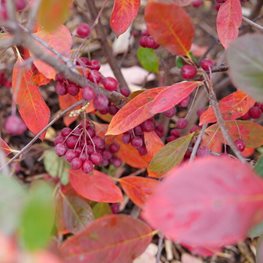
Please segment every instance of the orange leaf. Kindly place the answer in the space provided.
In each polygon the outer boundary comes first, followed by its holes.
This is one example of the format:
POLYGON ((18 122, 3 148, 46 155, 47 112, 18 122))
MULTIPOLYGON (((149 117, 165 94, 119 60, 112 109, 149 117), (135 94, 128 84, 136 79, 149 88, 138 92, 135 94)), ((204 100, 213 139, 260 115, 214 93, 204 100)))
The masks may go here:
POLYGON ((70 183, 73 188, 77 193, 83 197, 93 201, 100 202, 108 202, 112 203, 121 202, 123 198, 122 194, 120 190, 114 183, 113 179, 109 176, 105 174, 98 171, 94 170, 92 174, 87 174, 79 170, 70 170, 70 183))
MULTIPOLYGON (((48 33, 44 31, 39 31, 34 34, 36 36, 46 42, 50 47, 54 49, 61 54, 66 57, 70 54, 70 50, 72 45, 72 37, 70 32, 66 26, 62 25, 56 31, 52 33, 48 33)), ((54 69, 50 66, 39 60, 34 60, 34 64, 37 68, 46 78, 51 79, 55 79, 56 71, 55 69, 54 69)), ((39 43, 39 48, 41 48, 43 52, 57 58, 57 55, 48 50, 41 45, 39 43)))
MULTIPOLYGON (((226 121, 225 123, 229 133, 233 141, 234 141, 241 138, 244 142, 247 148, 255 148, 260 147, 263 143, 263 127, 260 125, 254 122, 250 121, 244 121, 238 120, 236 121, 226 121)), ((214 124, 207 128, 203 137, 202 145, 207 147, 212 150, 214 146, 220 144, 224 144, 226 143, 219 127, 218 124, 214 124)))
POLYGON ((151 2, 149 1, 146 7, 145 12, 145 20, 150 34, 152 35, 156 42, 168 49, 171 53, 179 55, 188 55, 193 40, 194 34, 194 28, 191 19, 188 15, 183 8, 173 3, 169 3, 151 2))
MULTIPOLYGON (((237 91, 223 98, 219 103, 220 110, 223 116, 224 120, 234 120, 242 116, 255 104, 255 100, 251 97, 245 93, 241 91, 237 91)), ((202 114, 200 120, 200 125, 216 122, 217 120, 213 110, 211 106, 203 113, 202 114)))
POLYGON ((128 176, 120 179, 119 180, 120 183, 123 189, 128 196, 137 206, 142 207, 148 198, 153 192, 155 188, 159 182, 157 180, 135 176, 128 176))
POLYGON ((10 154, 12 152, 10 148, 6 142, 0 137, 0 152, 2 150, 6 155, 10 154))
MULTIPOLYGON (((35 83, 33 78, 34 74, 31 69, 27 69, 22 65, 22 61, 18 60, 14 66, 12 79, 13 87, 12 87, 14 95, 14 99, 18 107, 19 112, 26 125, 30 131, 34 134, 38 133, 38 132, 48 124, 50 117, 50 111, 42 96, 38 87, 35 83)), ((44 134, 42 134, 41 138, 44 139, 44 134)))
POLYGON ((217 15, 217 19, 216 23, 218 36, 221 43, 224 47, 225 48, 227 48, 231 42, 235 40, 238 36, 239 30, 239 28, 242 22, 242 13, 240 0, 227 0, 226 2, 221 5, 217 15))
POLYGON ((151 160, 155 155, 164 145, 164 144, 160 138, 156 133, 157 132, 151 131, 153 132, 144 132, 144 139, 146 148, 148 153, 151 157, 151 160))
POLYGON ((82 232, 66 240, 62 246, 61 251, 66 263, 80 263, 84 262, 99 263, 105 262, 116 263, 132 263, 134 259, 144 252, 146 248, 150 243, 153 232, 149 226, 142 221, 126 215, 108 215, 94 221, 82 232))
POLYGON ((112 29, 115 33, 118 36, 125 32, 132 23, 136 16, 138 12, 140 5, 140 0, 114 0, 114 4, 112 13, 110 21, 110 24, 112 29))
POLYGON ((129 101, 125 106, 121 108, 113 118, 109 125, 109 127, 106 135, 116 135, 121 134, 127 131, 132 129, 146 120, 154 116, 155 114, 163 112, 171 108, 179 103, 191 94, 198 86, 200 82, 182 82, 169 86, 163 87, 150 89, 143 92, 138 95, 134 98, 129 101))

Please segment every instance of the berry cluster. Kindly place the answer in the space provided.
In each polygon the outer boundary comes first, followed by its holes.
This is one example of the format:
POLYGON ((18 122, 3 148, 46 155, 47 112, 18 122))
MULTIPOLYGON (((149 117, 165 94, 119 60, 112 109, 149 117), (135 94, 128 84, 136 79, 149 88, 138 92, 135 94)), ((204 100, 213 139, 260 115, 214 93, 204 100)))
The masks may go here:
POLYGON ((137 126, 133 129, 127 132, 122 135, 122 140, 125 144, 129 144, 130 143, 133 147, 137 149, 140 154, 141 155, 145 155, 147 154, 147 150, 145 145, 144 136, 144 132, 148 132, 155 131, 158 136, 161 137, 163 136, 163 131, 164 133, 163 127, 160 125, 156 125, 154 119, 149 119, 137 126))
POLYGON ((114 155, 119 151, 120 146, 116 142, 109 145, 106 145, 105 141, 101 137, 97 136, 94 128, 90 122, 87 121, 80 124, 76 128, 72 129, 67 127, 62 129, 61 131, 55 139, 54 143, 55 145, 55 150, 58 156, 63 157, 70 163, 72 169, 82 169, 84 173, 89 173, 93 170, 94 166, 107 166, 111 164, 118 168, 121 164, 121 160, 114 155))
POLYGON ((157 43, 156 42, 153 38, 149 33, 148 31, 144 31, 142 34, 142 35, 139 41, 140 46, 145 47, 143 48, 148 48, 155 49, 159 48, 159 44, 157 43))
POLYGON ((255 105, 250 108, 248 112, 241 117, 242 120, 254 119, 258 119, 260 118, 263 111, 263 104, 259 103, 255 103, 255 105))
MULTIPOLYGON (((0 0, 0 19, 5 20, 9 19, 8 18, 6 3, 6 0, 0 0)), ((14 2, 16 9, 18 12, 23 11, 26 7, 28 3, 27 0, 15 0, 14 2)))

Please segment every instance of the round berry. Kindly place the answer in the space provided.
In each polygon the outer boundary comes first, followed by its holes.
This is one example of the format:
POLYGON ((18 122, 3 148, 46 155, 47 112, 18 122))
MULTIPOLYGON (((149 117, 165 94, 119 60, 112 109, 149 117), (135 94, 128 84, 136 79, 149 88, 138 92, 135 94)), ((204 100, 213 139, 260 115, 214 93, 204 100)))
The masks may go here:
POLYGON ((69 137, 68 138, 66 141, 66 144, 69 149, 73 149, 76 145, 76 144, 78 141, 78 137, 74 136, 71 136, 69 137))
POLYGON ((20 117, 16 115, 12 115, 8 117, 7 117, 4 124, 4 128, 7 134, 11 135, 12 136, 22 135, 27 129, 26 125, 20 117))
POLYGON ((57 81, 55 85, 55 90, 58 95, 62 96, 67 94, 67 89, 64 84, 58 81, 57 81))
POLYGON ((184 65, 181 69, 181 74, 182 78, 187 79, 191 79, 195 77, 197 73, 197 70, 195 66, 191 65, 184 65))
POLYGON ((71 168, 74 170, 77 170, 81 168, 82 166, 82 162, 79 158, 75 157, 77 158, 73 158, 70 163, 71 164, 71 168))
POLYGON ((177 129, 172 129, 170 132, 170 134, 176 138, 179 138, 180 136, 181 135, 179 130, 177 129))
POLYGON ((93 163, 89 160, 85 160, 82 166, 82 168, 83 172, 88 173, 92 172, 93 168, 93 163))
POLYGON ((93 70, 98 71, 100 69, 101 65, 99 61, 94 59, 92 60, 88 63, 88 68, 92 69, 93 70))
POLYGON ((143 139, 140 137, 135 137, 131 140, 131 144, 136 148, 139 148, 143 146, 143 139))
POLYGON ((95 93, 93 89, 94 88, 89 87, 91 86, 87 86, 83 88, 83 92, 82 96, 83 94, 83 99, 87 100, 88 101, 92 101, 90 100, 94 99, 95 95, 95 93))
POLYGON ((245 144, 243 140, 241 139, 237 139, 235 142, 235 144, 238 150, 241 152, 245 150, 245 144))
POLYGON ((77 155, 75 151, 71 149, 70 149, 66 152, 65 157, 65 159, 69 162, 73 161, 71 160, 74 159, 76 156, 77 158, 77 155))
POLYGON ((76 96, 79 92, 79 87, 76 85, 72 83, 70 84, 69 84, 67 88, 67 92, 72 96, 76 96))
POLYGON ((183 100, 180 102, 179 107, 186 108, 188 107, 190 101, 190 97, 189 96, 187 97, 183 100))
POLYGON ((260 107, 258 106, 254 106, 250 108, 249 112, 248 112, 250 117, 254 119, 256 119, 260 118, 262 112, 260 107))
POLYGON ((128 144, 130 142, 131 138, 131 136, 129 132, 127 132, 123 134, 122 139, 123 143, 128 144))
POLYGON ((130 93, 130 90, 126 88, 120 88, 120 92, 123 96, 128 97, 129 97, 130 93))
POLYGON ((143 131, 141 126, 139 126, 141 125, 137 126, 134 128, 134 132, 136 136, 140 136, 143 135, 143 131))
POLYGON ((149 132, 154 130, 155 129, 155 125, 153 119, 149 119, 147 120, 141 124, 142 130, 145 132, 149 132))
POLYGON ((71 134, 72 130, 71 128, 67 127, 63 128, 61 131, 61 135, 65 137, 66 137, 71 134))
POLYGON ((109 104, 109 99, 103 94, 98 94, 94 99, 94 101, 93 101, 95 109, 99 111, 107 109, 109 104))
POLYGON ((104 149, 105 147, 105 141, 101 138, 97 136, 95 136, 94 138, 93 136, 93 140, 92 138, 94 144, 96 148, 100 149, 104 149))
POLYGON ((203 0, 193 0, 192 2, 192 6, 195 8, 198 8, 203 5, 203 0))
POLYGON ((143 156, 147 154, 147 150, 145 146, 144 146, 137 148, 138 151, 141 156, 143 156))
POLYGON ((81 38, 88 38, 91 32, 90 26, 89 25, 85 23, 82 23, 78 25, 76 32, 77 36, 79 36, 81 38))
POLYGON ((242 120, 246 120, 250 119, 250 114, 248 112, 244 114, 241 118, 242 120))
POLYGON ((94 165, 99 165, 101 164, 103 159, 101 154, 97 152, 95 152, 90 155, 90 159, 94 165))
POLYGON ((164 112, 163 111, 164 117, 165 115, 168 119, 169 118, 173 117, 176 113, 176 108, 174 107, 170 109, 164 112))
POLYGON ((102 154, 103 158, 103 159, 110 160, 112 157, 112 153, 109 151, 105 150, 105 152, 104 150, 102 154))
POLYGON ((176 123, 176 128, 181 129, 183 129, 187 127, 188 123, 187 119, 183 118, 179 118, 176 123))
POLYGON ((102 80, 102 84, 106 90, 111 91, 115 91, 117 90, 119 85, 118 81, 114 78, 110 77, 107 77, 102 80))
POLYGON ((17 11, 21 11, 26 8, 27 4, 27 1, 25 0, 16 0, 15 2, 15 6, 17 11))
POLYGON ((171 135, 167 137, 166 141, 169 142, 173 141, 177 139, 175 136, 171 135))
POLYGON ((98 84, 101 82, 102 78, 102 76, 100 72, 96 70, 91 70, 88 75, 87 78, 92 82, 98 84))
POLYGON ((119 158, 115 157, 114 156, 111 160, 111 163, 117 168, 121 166, 122 162, 119 158))
POLYGON ((66 146, 64 144, 60 143, 55 146, 55 151, 58 156, 62 156, 65 155, 65 154, 67 150, 66 146))
POLYGON ((60 143, 63 143, 64 139, 65 138, 61 135, 59 135, 55 138, 54 143, 56 145, 60 143))
POLYGON ((116 143, 113 143, 109 145, 109 150, 111 153, 115 153, 119 151, 120 147, 120 145, 116 143))
POLYGON ((94 137, 96 133, 94 128, 90 127, 89 126, 86 130, 89 136, 87 137, 94 137))
POLYGON ((111 115, 115 115, 118 111, 119 109, 114 105, 112 103, 109 107, 109 112, 111 115))
POLYGON ((213 67, 214 63, 212 60, 208 59, 203 59, 200 63, 200 65, 202 68, 203 69, 206 71, 212 70, 210 69, 213 67))

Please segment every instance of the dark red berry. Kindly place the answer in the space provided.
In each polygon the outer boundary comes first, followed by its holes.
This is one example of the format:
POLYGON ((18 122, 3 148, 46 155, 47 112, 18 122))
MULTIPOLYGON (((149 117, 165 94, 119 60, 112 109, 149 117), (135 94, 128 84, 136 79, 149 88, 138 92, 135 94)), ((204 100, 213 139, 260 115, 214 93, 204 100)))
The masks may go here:
POLYGON ((195 77, 197 73, 197 70, 195 66, 191 65, 184 65, 181 69, 181 74, 182 78, 187 79, 191 79, 195 77))
POLYGON ((63 128, 61 131, 61 135, 65 137, 66 137, 71 134, 72 130, 71 128, 67 127, 63 128))
POLYGON ((179 118, 176 123, 176 128, 181 129, 183 129, 187 127, 188 123, 187 119, 183 118, 179 118))
POLYGON ((134 128, 134 132, 136 136, 140 136, 143 135, 143 131, 141 126, 139 126, 141 125, 137 126, 134 128))
POLYGON ((192 6, 195 8, 198 8, 203 5, 203 0, 193 0, 192 2, 192 6))
POLYGON ((241 118, 243 120, 249 120, 250 118, 250 114, 248 112, 244 114, 241 118))
POLYGON ((99 84, 101 82, 102 78, 102 76, 100 72, 96 70, 91 70, 88 75, 87 78, 92 82, 96 84, 99 84))
POLYGON ((141 124, 142 130, 145 132, 149 132, 154 130, 155 129, 155 125, 153 120, 151 119, 149 119, 147 120, 141 124))
POLYGON ((93 168, 93 163, 90 161, 89 160, 85 160, 82 166, 82 168, 83 172, 88 173, 92 172, 93 168))
POLYGON ((171 135, 167 137, 166 141, 169 142, 173 141, 177 139, 178 138, 172 135, 171 135))
POLYGON ((186 97, 185 99, 180 102, 179 107, 186 108, 188 107, 190 101, 190 97, 186 97))
POLYGON ((124 133, 122 137, 122 141, 126 144, 128 144, 130 142, 131 138, 131 136, 129 132, 125 133, 124 133))
POLYGON ((103 159, 101 154, 97 152, 95 152, 90 155, 90 159, 94 165, 100 165, 102 163, 102 159, 103 159))
POLYGON ((100 149, 104 149, 105 147, 105 141, 101 138, 97 136, 94 136, 96 137, 92 137, 94 138, 92 139, 94 144, 96 147, 96 148, 100 149))
POLYGON ((109 112, 111 115, 115 115, 118 111, 119 109, 114 105, 112 103, 109 107, 109 112))
POLYGON ((79 92, 79 88, 76 84, 70 83, 72 84, 69 84, 67 88, 67 92, 72 96, 76 96, 79 92))
POLYGON ((121 166, 122 162, 119 158, 115 157, 114 156, 111 160, 111 163, 117 168, 121 166))
POLYGON ((102 154, 103 158, 103 159, 110 160, 112 157, 112 153, 109 151, 105 150, 105 152, 104 150, 102 154))
POLYGON ((123 96, 128 97, 129 97, 130 93, 130 90, 126 88, 120 88, 120 92, 123 96))
POLYGON ((55 151, 58 156, 62 156, 65 155, 65 154, 67 150, 66 146, 64 144, 60 143, 55 146, 55 151))
POLYGON ((203 59, 200 63, 200 65, 202 68, 203 69, 206 71, 212 70, 210 69, 213 67, 214 63, 212 60, 208 59, 203 59))
POLYGON ((93 101, 95 109, 99 111, 107 109, 109 104, 109 99, 103 94, 98 94, 94 99, 93 101))
POLYGON ((56 145, 60 143, 64 143, 63 142, 65 138, 61 135, 59 135, 55 138, 54 143, 56 145))
POLYGON ((169 118, 173 117, 176 113, 176 108, 174 107, 162 113, 167 117, 168 118, 169 118))
POLYGON ((132 137, 131 143, 135 148, 139 148, 143 146, 143 139, 140 137, 134 137, 133 139, 132 137))
POLYGON ((80 38, 85 38, 89 37, 89 36, 91 32, 90 26, 89 25, 85 23, 81 23, 77 28, 76 33, 80 38))
POLYGON ((90 137, 94 137, 96 133, 94 129, 95 128, 89 127, 85 129, 87 130, 86 131, 88 134, 88 139, 90 137))
POLYGON ((101 65, 99 61, 94 59, 95 60, 91 60, 88 64, 88 68, 92 69, 93 70, 98 71, 100 69, 101 65))
POLYGON ((67 94, 67 89, 63 83, 59 81, 57 81, 55 85, 55 90, 58 95, 62 96, 67 94))
POLYGON ((73 149, 76 145, 76 144, 78 141, 78 137, 74 136, 71 136, 69 137, 68 138, 66 141, 66 144, 69 149, 73 149))
POLYGON ((254 106, 250 108, 249 112, 248 112, 251 118, 256 119, 260 118, 262 112, 260 107, 258 106, 254 106))
POLYGON ((170 134, 176 138, 179 138, 181 134, 179 133, 181 133, 180 130, 176 129, 172 129, 170 132, 170 134))
POLYGON ((80 159, 76 157, 77 158, 72 159, 71 163, 70 161, 71 167, 73 170, 77 170, 81 168, 82 167, 82 163, 83 163, 80 159))
POLYGON ((121 146, 117 143, 113 143, 109 145, 109 150, 111 153, 115 153, 119 151, 120 147, 121 146))
POLYGON ((244 141, 241 139, 237 139, 235 142, 235 144, 237 148, 240 152, 244 151, 246 146, 245 145, 244 141))
POLYGON ((88 86, 83 88, 83 94, 82 92, 83 98, 84 99, 88 101, 92 101, 90 100, 94 99, 95 95, 95 93, 93 89, 94 88, 92 88, 88 86))
POLYGON ((12 115, 7 117, 4 124, 4 128, 7 134, 11 135, 12 136, 22 135, 27 129, 26 125, 20 117, 16 115, 12 115))
POLYGON ((102 84, 106 90, 111 91, 115 91, 117 90, 119 85, 118 81, 114 78, 110 77, 107 77, 102 80, 102 84))
POLYGON ((145 146, 144 146, 137 148, 138 151, 141 156, 143 156, 147 154, 147 150, 145 146))
POLYGON ((27 4, 27 1, 25 0, 15 0, 15 4, 16 8, 17 11, 21 11, 26 8, 27 4))
POLYGON ((69 162, 73 161, 71 160, 73 159, 78 156, 77 155, 77 154, 74 150, 70 149, 66 152, 65 157, 65 159, 69 162))

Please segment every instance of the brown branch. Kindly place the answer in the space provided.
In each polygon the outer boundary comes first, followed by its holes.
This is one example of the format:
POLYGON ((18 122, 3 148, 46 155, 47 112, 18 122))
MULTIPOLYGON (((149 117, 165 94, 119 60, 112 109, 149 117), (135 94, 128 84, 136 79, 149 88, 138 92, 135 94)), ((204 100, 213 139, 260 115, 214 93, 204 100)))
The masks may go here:
MULTIPOLYGON (((102 24, 101 23, 100 18, 99 18, 95 27, 96 32, 99 38, 101 43, 101 47, 113 72, 115 76, 119 82, 121 87, 126 89, 130 89, 122 73, 114 56, 113 55, 112 49, 109 43, 102 24)), ((98 13, 97 9, 95 5, 95 1, 87 0, 86 2, 92 19, 95 21, 97 18, 98 13)))
POLYGON ((252 11, 250 15, 250 19, 254 19, 255 18, 259 15, 261 10, 263 6, 263 0, 257 0, 257 2, 252 11))
POLYGON ((243 16, 243 21, 244 21, 251 26, 259 30, 263 31, 263 26, 260 25, 254 22, 248 18, 243 16))
POLYGON ((217 123, 221 131, 224 138, 231 149, 240 161, 244 163, 246 162, 246 159, 245 159, 237 148, 231 137, 228 132, 225 122, 221 113, 217 99, 211 81, 208 76, 205 72, 203 72, 204 82, 206 88, 209 96, 209 100, 210 104, 214 111, 217 121, 217 123))
POLYGON ((67 112, 71 111, 78 106, 86 102, 83 100, 81 100, 73 104, 64 110, 63 111, 59 111, 55 117, 43 128, 36 134, 32 140, 17 153, 3 166, 0 167, 0 171, 3 169, 16 159, 22 154, 27 151, 38 138, 50 127, 59 119, 64 116, 67 112))

